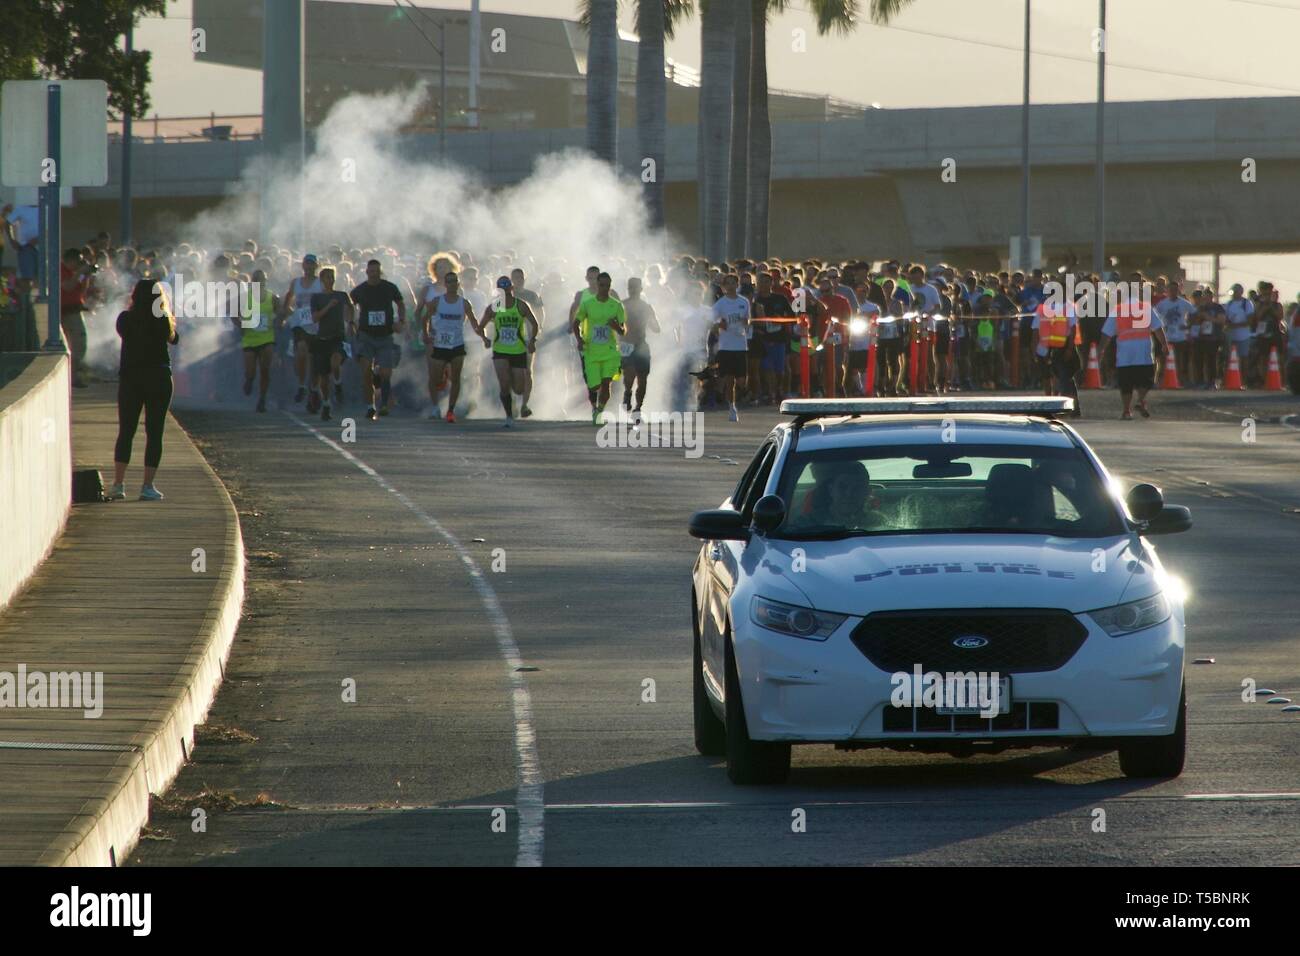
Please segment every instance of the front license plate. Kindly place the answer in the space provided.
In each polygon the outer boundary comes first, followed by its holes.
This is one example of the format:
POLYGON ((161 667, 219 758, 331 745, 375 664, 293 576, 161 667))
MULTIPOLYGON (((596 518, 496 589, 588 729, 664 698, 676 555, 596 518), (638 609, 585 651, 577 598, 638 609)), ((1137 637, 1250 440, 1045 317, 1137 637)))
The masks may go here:
MULTIPOLYGON (((940 706, 936 708, 936 713, 941 716, 956 715, 979 715, 981 711, 978 699, 978 684, 974 690, 977 696, 975 701, 970 701, 968 696, 967 703, 971 706, 940 706)), ((997 714, 1009 714, 1011 709, 1011 684, 1010 677, 1000 677, 998 681, 997 706, 997 714)))

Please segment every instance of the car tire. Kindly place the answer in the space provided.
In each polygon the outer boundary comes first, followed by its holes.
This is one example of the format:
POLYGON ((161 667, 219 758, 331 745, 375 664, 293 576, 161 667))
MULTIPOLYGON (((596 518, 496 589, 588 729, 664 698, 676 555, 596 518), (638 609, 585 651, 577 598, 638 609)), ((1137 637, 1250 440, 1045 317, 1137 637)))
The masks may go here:
POLYGON ((787 743, 755 741, 749 737, 741 693, 741 686, 730 635, 727 635, 725 671, 725 746, 728 777, 735 785, 781 784, 788 778, 791 758, 791 745, 787 743))
POLYGON ((1179 704, 1179 713, 1174 733, 1166 736, 1137 738, 1121 743, 1118 750, 1121 769, 1125 776, 1131 778, 1173 778, 1180 775, 1184 767, 1186 746, 1186 693, 1184 685, 1179 704))
POLYGON ((726 738, 725 725, 715 712, 707 693, 703 676, 703 664, 699 630, 699 619, 694 595, 692 599, 693 641, 693 710, 695 747, 702 756, 723 756, 726 752, 726 738))

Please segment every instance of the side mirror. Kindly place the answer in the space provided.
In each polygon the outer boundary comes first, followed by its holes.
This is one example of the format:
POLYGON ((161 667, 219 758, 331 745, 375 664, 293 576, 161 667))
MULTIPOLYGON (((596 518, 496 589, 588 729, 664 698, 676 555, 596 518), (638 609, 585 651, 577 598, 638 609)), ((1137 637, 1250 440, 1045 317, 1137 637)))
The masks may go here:
POLYGON ((1180 533, 1188 530, 1193 526, 1190 511, 1187 507, 1174 505, 1165 505, 1159 514, 1148 522, 1142 533, 1148 535, 1180 533))
POLYGON ((765 495, 755 503, 752 514, 752 523, 760 533, 767 534, 774 530, 783 522, 786 512, 784 502, 778 495, 765 495))
POLYGON ((1128 493, 1126 500, 1128 511, 1134 520, 1142 522, 1149 522, 1156 518, 1161 512, 1164 507, 1163 497, 1160 489, 1152 485, 1143 483, 1134 486, 1128 493))
POLYGON ((689 524, 689 533, 694 537, 706 540, 733 540, 748 541, 751 535, 740 512, 729 509, 714 509, 696 512, 692 517, 689 524))

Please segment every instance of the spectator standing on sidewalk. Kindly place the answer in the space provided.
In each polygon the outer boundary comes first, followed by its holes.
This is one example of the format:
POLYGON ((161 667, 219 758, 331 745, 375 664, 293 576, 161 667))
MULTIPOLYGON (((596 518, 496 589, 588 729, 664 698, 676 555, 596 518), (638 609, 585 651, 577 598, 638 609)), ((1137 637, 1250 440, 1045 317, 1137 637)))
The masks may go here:
POLYGON ((30 291, 35 284, 39 271, 39 210, 37 206, 6 204, 0 211, 0 220, 3 224, 5 242, 14 249, 17 257, 18 292, 20 296, 30 291))
POLYGON ((76 388, 84 388, 87 384, 87 372, 85 362, 87 347, 87 330, 85 320, 87 309, 87 297, 90 290, 91 266, 85 262, 79 249, 70 248, 64 251, 60 272, 60 324, 72 362, 72 385, 76 388))
POLYGON ((1168 342, 1173 346, 1177 372, 1181 384, 1190 385, 1193 377, 1191 373, 1191 349, 1194 338, 1191 328, 1191 317, 1196 311, 1196 306, 1182 296, 1181 284, 1177 281, 1169 281, 1166 288, 1167 294, 1154 308, 1165 328, 1168 342))
POLYGON ((116 318, 116 328, 121 341, 118 398, 119 427, 114 456, 114 481, 108 496, 110 500, 124 500, 125 474, 131 457, 132 445, 142 409, 145 415, 146 443, 142 489, 139 498, 146 501, 162 500, 163 496, 153 484, 161 457, 163 432, 173 390, 168 346, 178 343, 176 325, 162 285, 150 279, 141 279, 134 287, 130 307, 116 318))
POLYGON ((1255 304, 1244 295, 1244 287, 1240 284, 1234 284, 1231 288, 1231 298, 1224 305, 1227 327, 1227 342, 1225 348, 1225 361, 1227 361, 1232 348, 1236 348, 1243 373, 1249 368, 1249 344, 1251 336, 1251 320, 1255 310, 1255 304))
POLYGON ((1276 291, 1270 282, 1261 281, 1259 285, 1254 319, 1250 342, 1250 357, 1248 369, 1244 369, 1247 387, 1262 388, 1264 384, 1270 347, 1276 347, 1279 341, 1279 328, 1283 322, 1283 310, 1276 291))

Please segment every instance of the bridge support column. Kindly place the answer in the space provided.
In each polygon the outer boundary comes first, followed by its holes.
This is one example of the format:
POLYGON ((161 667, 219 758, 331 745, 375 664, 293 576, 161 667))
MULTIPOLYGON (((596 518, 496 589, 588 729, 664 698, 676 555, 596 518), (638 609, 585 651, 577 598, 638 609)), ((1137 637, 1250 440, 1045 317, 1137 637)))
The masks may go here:
POLYGON ((295 179, 291 188, 269 189, 270 169, 282 163, 300 173, 305 163, 304 102, 305 41, 304 36, 305 0, 263 0, 263 159, 266 171, 261 200, 261 240, 269 239, 273 232, 294 247, 301 247, 305 239, 301 177, 295 179))

